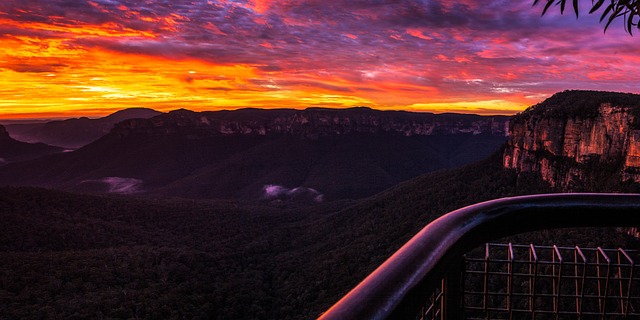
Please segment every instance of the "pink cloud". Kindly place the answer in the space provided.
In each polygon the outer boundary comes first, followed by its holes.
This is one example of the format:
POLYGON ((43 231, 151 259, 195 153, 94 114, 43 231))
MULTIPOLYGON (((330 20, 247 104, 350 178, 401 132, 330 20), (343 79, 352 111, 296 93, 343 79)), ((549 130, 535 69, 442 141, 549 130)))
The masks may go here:
POLYGON ((433 40, 433 38, 424 34, 423 31, 416 29, 407 29, 407 34, 411 35, 411 36, 425 40, 433 40))

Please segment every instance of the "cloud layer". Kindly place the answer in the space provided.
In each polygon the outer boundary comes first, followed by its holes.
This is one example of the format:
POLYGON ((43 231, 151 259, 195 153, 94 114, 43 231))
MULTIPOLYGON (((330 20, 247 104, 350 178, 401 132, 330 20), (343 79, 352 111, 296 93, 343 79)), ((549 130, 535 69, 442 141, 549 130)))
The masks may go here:
POLYGON ((263 188, 263 194, 262 198, 266 200, 280 200, 285 201, 308 202, 315 202, 319 203, 324 201, 324 195, 318 191, 312 188, 302 187, 298 187, 291 189, 283 186, 277 185, 265 185, 263 188))
POLYGON ((111 108, 144 105, 161 109, 184 107, 192 109, 211 109, 245 107, 369 106, 383 108, 444 111, 449 110, 491 113, 513 113, 557 91, 571 88, 625 91, 635 91, 640 65, 636 54, 637 40, 614 25, 605 35, 596 17, 584 13, 578 21, 571 15, 550 14, 540 18, 541 7, 531 7, 531 1, 516 2, 507 0, 477 1, 384 0, 286 1, 254 0, 182 1, 95 0, 91 1, 45 0, 28 1, 7 0, 0 3, 0 76, 3 114, 14 114, 76 112, 105 113, 111 108))
POLYGON ((104 178, 93 180, 86 180, 81 182, 79 186, 86 191, 94 191, 98 190, 102 192, 121 194, 133 194, 141 192, 142 190, 143 181, 138 179, 133 178, 117 177, 104 177, 104 178))

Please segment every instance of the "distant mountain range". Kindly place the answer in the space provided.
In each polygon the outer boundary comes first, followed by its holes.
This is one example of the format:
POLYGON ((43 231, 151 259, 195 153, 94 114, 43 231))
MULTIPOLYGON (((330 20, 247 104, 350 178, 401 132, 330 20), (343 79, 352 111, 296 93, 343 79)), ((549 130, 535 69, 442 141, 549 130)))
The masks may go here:
POLYGON ((68 149, 76 149, 88 144, 96 140, 109 132, 115 124, 124 120, 134 118, 148 118, 160 114, 160 112, 150 109, 144 108, 129 108, 114 113, 106 117, 95 119, 90 119, 85 117, 54 121, 23 124, 5 124, 6 129, 13 138, 20 141, 32 143, 43 143, 68 149))
MULTIPOLYGON (((331 201, 311 205, 282 201, 193 200, 164 197, 137 197, 114 195, 86 195, 34 188, 0 187, 0 273, 4 275, 0 311, 9 318, 99 318, 310 319, 318 316, 365 277, 425 225, 445 213, 466 205, 505 196, 578 190, 585 191, 638 192, 640 185, 634 178, 634 152, 640 108, 640 96, 586 91, 564 91, 514 117, 507 143, 485 160, 457 168, 420 175, 364 199, 331 201)), ((399 120, 379 120, 388 114, 357 109, 334 113, 330 110, 280 111, 278 117, 251 111, 212 113, 175 112, 144 120, 132 120, 119 124, 110 134, 79 150, 34 161, 4 166, 30 180, 57 178, 61 183, 88 180, 105 177, 115 192, 126 193, 149 187, 143 180, 146 176, 128 176, 123 167, 152 177, 155 171, 172 177, 183 175, 178 164, 197 172, 177 181, 200 177, 209 187, 230 182, 209 172, 208 164, 227 168, 229 178, 236 172, 256 173, 285 167, 303 171, 306 159, 327 155, 323 169, 329 177, 343 164, 329 162, 351 160, 361 166, 345 164, 344 171, 370 172, 368 168, 398 161, 409 146, 442 151, 436 159, 453 159, 461 155, 456 148, 446 149, 446 145, 474 145, 453 141, 493 136, 505 139, 503 131, 467 131, 469 127, 488 128, 502 119, 478 117, 469 122, 454 120, 438 121, 451 124, 445 134, 417 135, 415 130, 386 130, 399 120), (386 150, 393 161, 372 160, 346 151, 365 150, 386 150), (376 115, 378 126, 365 126, 363 114, 376 115), (401 150, 384 149, 405 142, 401 150), (284 123, 276 131, 270 123, 284 123), (46 166, 53 176, 36 167, 46 166)), ((603 246, 638 247, 638 240, 611 229, 570 229, 522 235, 518 243, 603 246)), ((314 199, 319 194, 273 183, 269 189, 273 194, 298 195, 314 199)), ((159 194, 168 194, 174 179, 156 189, 159 194)), ((421 127, 413 120, 404 127, 421 127)), ((8 170, 0 170, 3 179, 8 179, 8 170)))
POLYGON ((132 119, 116 124, 111 132, 94 142, 74 152, 51 156, 31 163, 14 164, 0 170, 0 184, 40 186, 83 192, 137 193, 196 198, 230 198, 280 200, 290 198, 315 199, 361 198, 383 190, 399 182, 427 172, 454 167, 484 158, 496 150, 506 139, 508 116, 487 117, 472 115, 418 113, 374 110, 366 108, 338 109, 311 108, 304 110, 281 109, 275 110, 244 109, 235 111, 199 112, 179 110, 146 119, 132 119))
POLYGON ((8 163, 35 159, 46 155, 63 152, 62 148, 51 146, 41 143, 26 143, 13 139, 6 130, 4 126, 0 125, 0 166, 4 165, 8 163))

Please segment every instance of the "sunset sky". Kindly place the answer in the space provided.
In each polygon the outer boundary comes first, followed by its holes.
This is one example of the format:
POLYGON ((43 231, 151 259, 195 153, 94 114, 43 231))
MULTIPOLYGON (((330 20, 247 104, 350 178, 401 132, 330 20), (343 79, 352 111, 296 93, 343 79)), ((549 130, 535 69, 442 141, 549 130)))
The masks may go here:
POLYGON ((605 33, 597 15, 587 15, 591 1, 582 1, 581 17, 577 20, 571 11, 562 16, 555 7, 552 13, 541 17, 542 5, 532 7, 532 1, 497 0, 493 1, 461 0, 456 1, 404 0, 221 0, 217 1, 61 0, 1 0, 0 9, 0 119, 84 116, 101 116, 127 107, 147 107, 162 111, 185 108, 197 111, 248 107, 285 108, 366 106, 379 109, 490 114, 514 114, 558 91, 575 88, 640 93, 640 40, 625 33, 619 21, 605 33))

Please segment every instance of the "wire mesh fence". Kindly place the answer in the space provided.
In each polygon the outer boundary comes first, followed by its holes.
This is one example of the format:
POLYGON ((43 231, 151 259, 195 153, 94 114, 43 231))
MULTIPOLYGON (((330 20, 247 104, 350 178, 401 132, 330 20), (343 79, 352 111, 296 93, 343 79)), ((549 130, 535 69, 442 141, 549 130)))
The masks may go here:
POLYGON ((635 250, 572 247, 507 244, 498 244, 490 243, 466 254, 463 259, 461 275, 455 290, 461 293, 456 302, 446 301, 447 290, 451 290, 452 281, 443 280, 424 306, 417 319, 454 319, 444 306, 448 303, 456 305, 454 309, 457 318, 461 316, 468 319, 640 319, 640 281, 638 265, 634 262, 640 260, 640 253, 635 250))

